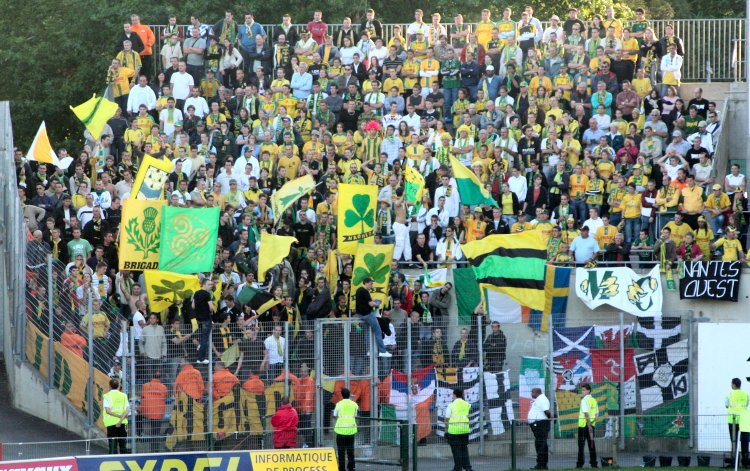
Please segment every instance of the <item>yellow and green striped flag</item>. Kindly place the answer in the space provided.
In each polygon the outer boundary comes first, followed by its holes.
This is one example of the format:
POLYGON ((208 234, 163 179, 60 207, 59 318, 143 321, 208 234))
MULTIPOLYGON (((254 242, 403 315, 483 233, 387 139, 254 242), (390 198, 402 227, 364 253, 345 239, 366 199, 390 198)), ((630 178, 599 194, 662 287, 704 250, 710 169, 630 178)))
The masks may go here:
POLYGON ((474 173, 453 156, 450 156, 450 161, 454 176, 458 189, 462 204, 471 205, 480 205, 484 204, 496 207, 498 206, 496 202, 474 173))

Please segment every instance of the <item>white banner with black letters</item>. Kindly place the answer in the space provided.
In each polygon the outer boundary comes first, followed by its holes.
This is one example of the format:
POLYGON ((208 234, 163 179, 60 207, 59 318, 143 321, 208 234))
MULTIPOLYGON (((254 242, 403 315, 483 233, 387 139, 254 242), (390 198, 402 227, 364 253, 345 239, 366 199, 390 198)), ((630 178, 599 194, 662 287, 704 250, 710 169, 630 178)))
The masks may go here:
POLYGON ((683 275, 680 281, 680 299, 708 299, 724 301, 738 302, 738 297, 740 284, 741 266, 741 261, 693 261, 684 264, 683 275))

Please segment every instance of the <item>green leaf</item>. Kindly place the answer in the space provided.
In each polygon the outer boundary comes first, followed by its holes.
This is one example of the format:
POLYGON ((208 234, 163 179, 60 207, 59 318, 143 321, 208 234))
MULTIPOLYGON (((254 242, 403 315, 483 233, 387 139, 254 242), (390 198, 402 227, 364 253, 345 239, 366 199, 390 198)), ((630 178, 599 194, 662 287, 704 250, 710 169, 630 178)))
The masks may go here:
POLYGON ((345 218, 344 223, 346 227, 353 227, 357 225, 361 220, 360 216, 350 209, 345 211, 345 218))
POLYGON ((153 285, 152 288, 155 294, 161 295, 168 294, 172 292, 172 290, 163 286, 157 285, 153 285))
POLYGON ((376 282, 380 284, 385 283, 387 276, 390 271, 390 267, 387 265, 385 265, 380 267, 377 271, 373 272, 371 276, 376 282))
POLYGON ((162 280, 162 284, 167 287, 174 291, 176 291, 180 290, 184 288, 185 284, 183 280, 177 280, 173 282, 169 280, 162 280))
POLYGON ((370 209, 361 220, 367 225, 371 227, 375 226, 375 214, 374 210, 370 209))
POLYGON ((353 286, 356 286, 362 284, 363 280, 369 275, 368 271, 364 268, 362 267, 358 267, 354 270, 353 275, 353 281, 352 279, 353 286))
POLYGON ((353 201, 352 199, 353 206, 357 212, 359 216, 363 216, 368 209, 370 204, 370 196, 367 194, 358 194, 353 196, 353 201))

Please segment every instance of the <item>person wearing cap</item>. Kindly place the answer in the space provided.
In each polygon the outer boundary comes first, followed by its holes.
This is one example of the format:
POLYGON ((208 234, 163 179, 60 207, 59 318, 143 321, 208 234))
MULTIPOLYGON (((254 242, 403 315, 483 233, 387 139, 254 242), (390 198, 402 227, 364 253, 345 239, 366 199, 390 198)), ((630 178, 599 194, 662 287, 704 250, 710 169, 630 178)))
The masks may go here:
POLYGON ((591 236, 589 227, 584 225, 580 231, 580 235, 574 239, 569 248, 569 254, 578 266, 583 266, 595 260, 601 249, 599 243, 591 236))
POLYGON ((586 30, 584 22, 578 18, 578 9, 574 7, 570 7, 568 10, 568 18, 564 21, 563 25, 563 29, 567 38, 572 35, 574 30, 574 26, 579 26, 578 30, 580 34, 584 34, 586 30))
POLYGON ((722 234, 725 222, 725 213, 731 209, 731 202, 729 196, 722 191, 722 186, 717 183, 712 186, 712 192, 706 197, 705 204, 705 210, 704 214, 709 223, 714 234, 717 235, 722 234))
POLYGON ((217 70, 213 67, 208 67, 206 71, 206 76, 200 80, 200 85, 201 95, 208 98, 213 98, 218 97, 221 85, 218 79, 215 75, 217 70))
POLYGON ((542 38, 542 44, 547 45, 550 41, 553 34, 558 41, 562 41, 564 29, 560 23, 560 18, 556 15, 552 15, 549 26, 545 29, 542 38))
POLYGON ((715 149, 713 135, 707 131, 707 124, 708 124, 705 120, 701 119, 697 124, 697 131, 689 136, 687 139, 689 143, 694 143, 697 138, 699 140, 699 144, 701 148, 705 149, 709 156, 713 156, 715 149))

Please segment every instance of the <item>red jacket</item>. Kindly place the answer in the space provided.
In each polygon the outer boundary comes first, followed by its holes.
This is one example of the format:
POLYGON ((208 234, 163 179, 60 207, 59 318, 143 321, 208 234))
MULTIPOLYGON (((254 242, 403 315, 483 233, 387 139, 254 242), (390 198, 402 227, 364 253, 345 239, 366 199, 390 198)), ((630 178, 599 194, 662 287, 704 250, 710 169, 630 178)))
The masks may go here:
POLYGON ((285 404, 278 408, 276 412, 271 419, 271 423, 274 429, 274 434, 273 441, 275 449, 286 448, 295 448, 297 445, 297 429, 299 420, 297 411, 289 404, 285 404))

